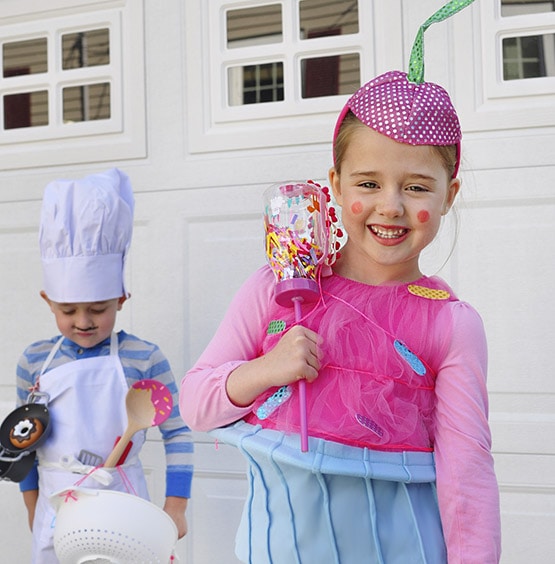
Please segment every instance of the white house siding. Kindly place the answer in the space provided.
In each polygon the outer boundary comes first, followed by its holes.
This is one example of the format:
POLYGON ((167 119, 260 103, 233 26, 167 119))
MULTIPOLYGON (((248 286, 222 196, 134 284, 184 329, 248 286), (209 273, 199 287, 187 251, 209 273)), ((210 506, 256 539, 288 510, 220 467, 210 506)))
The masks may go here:
MULTIPOLYGON (((269 184, 286 179, 325 179, 330 165, 330 143, 335 117, 347 97, 302 102, 306 108, 319 108, 308 115, 289 117, 261 104, 255 119, 229 119, 223 109, 214 107, 221 93, 214 91, 220 71, 213 45, 218 35, 208 0, 116 0, 90 4, 84 0, 51 0, 48 10, 37 0, 0 0, 0 31, 14 25, 45 25, 53 15, 86 20, 91 10, 105 9, 134 32, 123 36, 123 99, 134 110, 122 109, 123 133, 97 134, 68 143, 63 138, 2 144, 5 133, 0 131, 0 294, 2 298, 0 399, 1 415, 9 413, 14 397, 15 365, 26 344, 57 332, 51 315, 38 295, 42 283, 36 235, 43 186, 53 178, 79 176, 114 165, 130 174, 136 197, 135 229, 129 272, 132 297, 122 311, 117 325, 161 345, 179 379, 194 362, 215 330, 233 294, 251 271, 264 262, 260 194, 269 184)), ((551 77, 503 90, 495 76, 495 48, 500 30, 495 27, 495 1, 478 0, 474 6, 426 32, 426 77, 448 87, 459 110, 464 131, 463 194, 459 207, 460 227, 456 249, 441 274, 481 312, 488 332, 490 356, 489 384, 495 460, 501 491, 503 529, 503 564, 551 564, 555 550, 555 385, 553 362, 555 300, 552 288, 555 252, 555 86, 551 77)), ((215 444, 206 434, 196 434, 196 472, 188 515, 190 534, 177 544, 180 561, 187 564, 233 564, 233 537, 246 489, 244 463, 233 448, 215 444)), ((408 53, 418 27, 444 0, 363 0, 360 14, 374 19, 375 36, 361 43, 362 81, 391 68, 406 69, 408 53)), ((16 484, 0 482, 4 510, 0 518, 1 562, 24 562, 28 560, 30 536, 16 484)), ((161 503, 163 495, 163 459, 155 430, 144 454, 155 501, 161 503)), ((430 274, 438 270, 449 252, 448 242, 435 245, 424 261, 430 274)), ((554 34, 553 11, 542 18, 541 30, 554 34)), ((519 17, 517 28, 529 23, 519 17)))

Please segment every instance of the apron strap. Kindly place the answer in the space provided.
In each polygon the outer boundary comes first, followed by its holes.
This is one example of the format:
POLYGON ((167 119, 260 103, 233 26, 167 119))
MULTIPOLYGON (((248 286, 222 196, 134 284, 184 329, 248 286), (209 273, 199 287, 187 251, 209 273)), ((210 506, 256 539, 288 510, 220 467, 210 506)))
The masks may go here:
POLYGON ((35 381, 33 385, 29 387, 30 395, 40 391, 40 378, 45 372, 54 357, 60 348, 64 338, 62 335, 55 344, 48 355, 43 364, 40 372, 37 376, 35 381))
MULTIPOLYGON (((52 360, 60 348, 63 341, 64 340, 64 336, 62 335, 51 350, 44 362, 42 367, 40 373, 39 377, 44 374, 46 370, 50 364, 52 360)), ((38 377, 37 379, 37 385, 38 383, 38 377)))
POLYGON ((119 340, 117 335, 113 330, 111 334, 110 345, 110 355, 115 356, 119 356, 119 340))

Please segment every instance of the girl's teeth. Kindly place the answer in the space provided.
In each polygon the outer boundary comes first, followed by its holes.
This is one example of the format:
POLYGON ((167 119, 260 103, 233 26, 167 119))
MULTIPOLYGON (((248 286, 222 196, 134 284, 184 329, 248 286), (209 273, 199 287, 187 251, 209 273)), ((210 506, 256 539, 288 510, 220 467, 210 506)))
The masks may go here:
POLYGON ((374 226, 370 226, 371 230, 380 237, 385 238, 391 239, 400 237, 406 233, 406 229, 399 228, 393 229, 385 229, 380 227, 374 226))

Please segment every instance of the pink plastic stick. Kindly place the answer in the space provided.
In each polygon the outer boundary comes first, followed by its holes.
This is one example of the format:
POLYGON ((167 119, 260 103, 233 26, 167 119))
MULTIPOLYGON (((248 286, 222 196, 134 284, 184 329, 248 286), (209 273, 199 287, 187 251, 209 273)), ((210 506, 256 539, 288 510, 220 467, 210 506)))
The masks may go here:
MULTIPOLYGON (((306 379, 302 379, 298 381, 299 387, 299 406, 300 414, 301 436, 301 452, 308 452, 308 424, 307 411, 306 388, 306 379)), ((292 300, 294 305, 295 317, 296 322, 300 321, 302 317, 302 313, 301 304, 303 300, 301 297, 294 297, 292 300)))

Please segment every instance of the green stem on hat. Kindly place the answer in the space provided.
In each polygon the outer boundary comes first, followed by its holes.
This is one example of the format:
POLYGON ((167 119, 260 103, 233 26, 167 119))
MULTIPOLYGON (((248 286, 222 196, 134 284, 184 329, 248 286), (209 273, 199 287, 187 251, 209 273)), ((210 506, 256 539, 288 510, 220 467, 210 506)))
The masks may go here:
POLYGON ((451 0, 430 17, 424 23, 419 29, 412 48, 410 56, 409 64, 408 81, 419 84, 424 82, 424 44, 423 40, 424 32, 434 23, 440 22, 450 17, 471 4, 475 0, 451 0))

